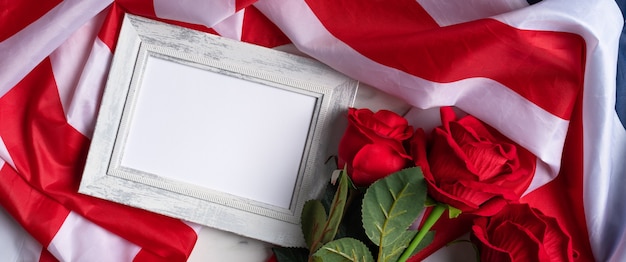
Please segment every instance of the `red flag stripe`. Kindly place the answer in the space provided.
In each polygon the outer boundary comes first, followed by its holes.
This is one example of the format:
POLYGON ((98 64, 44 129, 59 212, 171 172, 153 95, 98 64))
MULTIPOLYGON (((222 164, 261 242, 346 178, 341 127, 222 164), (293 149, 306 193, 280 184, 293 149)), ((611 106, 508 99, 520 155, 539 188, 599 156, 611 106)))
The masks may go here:
POLYGON ((98 37, 109 49, 111 53, 114 53, 122 22, 124 11, 116 1, 111 6, 104 20, 103 24, 98 33, 98 37))
POLYGON ((241 41, 263 46, 271 48, 291 43, 287 36, 274 24, 254 6, 250 6, 245 9, 245 14, 242 27, 242 32, 241 41))
POLYGON ((1 42, 20 31, 30 24, 38 19, 63 1, 59 0, 45 1, 44 2, 36 1, 14 1, 6 0, 0 2, 0 21, 3 21, 2 26, 0 28, 0 42, 1 42))
MULTIPOLYGON (((562 122, 549 116, 542 117, 538 119, 533 119, 533 114, 528 112, 521 112, 526 108, 532 108, 532 105, 523 105, 523 104, 512 106, 485 106, 485 100, 493 104, 497 104, 498 100, 513 104, 517 103, 515 97, 498 97, 501 99, 492 99, 499 96, 493 96, 494 90, 500 90, 509 88, 505 85, 496 85, 495 89, 487 88, 489 81, 477 81, 472 79, 461 80, 462 84, 458 84, 452 83, 448 85, 457 87, 456 92, 441 92, 441 89, 446 86, 441 84, 435 85, 435 90, 429 88, 429 84, 415 86, 407 85, 411 81, 406 81, 407 77, 401 74, 394 74, 389 70, 387 76, 382 76, 389 78, 388 80, 378 81, 375 86, 388 91, 406 99, 410 102, 417 100, 418 103, 411 103, 414 105, 426 108, 433 106, 442 105, 438 104, 429 103, 430 100, 445 100, 440 97, 444 95, 452 97, 463 98, 450 101, 450 103, 465 109, 471 113, 491 124, 525 146, 530 149, 543 160, 553 166, 550 177, 554 177, 559 170, 561 153, 569 121, 562 122), (479 91, 469 96, 469 100, 464 95, 465 90, 476 84, 480 84, 479 91), (549 125, 560 123, 558 128, 539 128, 535 125, 539 122, 550 123, 549 125), (414 89, 429 89, 425 94, 427 101, 425 102, 414 98, 422 94, 414 89), (519 129, 517 133, 509 128, 517 126, 511 124, 510 119, 517 123, 524 123, 525 128, 519 129), (531 136, 525 136, 519 133, 519 130, 530 131, 540 131, 531 136), (508 110, 516 112, 515 114, 506 114, 508 110), (533 141, 530 146, 526 141, 533 141), (493 116, 501 118, 495 120, 493 116), (542 143, 535 143, 542 139, 542 143), (400 84, 400 86, 393 86, 396 84, 400 84), (493 113, 498 111, 498 115, 493 113), (517 109, 523 109, 518 112, 517 109), (478 83, 470 83, 474 81, 478 83), (504 119, 509 121, 502 121, 504 119)), ((377 73, 375 69, 381 70, 379 66, 372 66, 366 60, 354 62, 353 58, 359 56, 347 56, 347 52, 343 52, 335 51, 339 45, 331 41, 331 37, 323 36, 324 32, 319 29, 307 31, 309 37, 302 35, 301 31, 306 27, 304 22, 299 24, 297 21, 284 19, 285 20, 275 19, 274 22, 286 32, 297 45, 304 46, 304 50, 309 54, 329 64, 336 66, 340 71, 352 73, 356 79, 369 79, 362 73, 353 71, 348 64, 344 66, 342 60, 353 60, 352 66, 358 64, 358 71, 366 71, 370 70, 377 73), (322 48, 322 46, 331 46, 330 48, 321 50, 315 50, 315 47, 322 48), (313 42, 326 44, 315 45, 313 42), (331 57, 334 53, 335 58, 331 57)), ((579 68, 570 69, 579 75, 572 77, 574 85, 567 97, 567 105, 559 107, 553 106, 552 114, 555 108, 561 111, 560 119, 564 119, 566 114, 568 118, 572 113, 576 98, 582 87, 582 82, 585 46, 581 37, 573 36, 579 40, 583 43, 570 51, 575 59, 579 59, 579 68)), ((303 11, 291 6, 288 8, 299 14, 299 19, 306 22, 309 27, 315 28, 315 22, 302 15, 303 11)), ((272 13, 275 6, 267 7, 261 4, 257 4, 264 13, 273 19, 272 13)), ((535 187, 545 184, 550 179, 544 179, 534 182, 535 187)), ((407 64, 412 67, 411 61, 403 60, 397 58, 404 67, 407 64)), ((526 30, 519 30, 500 23, 499 26, 513 30, 523 31, 522 37, 526 30)), ((531 74, 527 76, 544 77, 547 75, 541 74, 531 74)), ((567 52, 562 52, 559 56, 567 59, 567 52)), ((461 67, 471 66, 471 63, 458 65, 461 67)), ((498 24, 499 22, 489 19, 489 23, 498 24)), ((524 96, 524 100, 529 100, 537 104, 537 102, 524 96)), ((431 58, 426 53, 421 57, 431 58)), ((546 86, 552 86, 553 83, 547 82, 546 86)), ((556 97, 563 98, 557 91, 556 97)), ((369 13, 370 17, 379 17, 369 13)), ((354 23, 350 28, 358 27, 354 23)), ((393 48, 389 47, 384 50, 393 50, 393 48)), ((534 49, 526 50, 534 53, 534 49)), ((511 69, 506 68, 501 71, 507 71, 511 69)), ((351 48, 353 43, 347 43, 351 48)), ((376 8, 369 9, 365 7, 365 10, 372 10, 376 8)), ((372 29, 364 25, 367 30, 372 29)), ((439 54, 446 54, 440 50, 439 54)), ((345 32, 347 36, 352 33, 345 32)), ((497 67, 492 71, 497 72, 497 67)), ((365 19, 365 15, 359 18, 365 19)), ((564 34, 567 36, 572 36, 571 34, 564 34)), ((452 41, 454 39, 449 39, 445 41, 452 41)), ((524 51, 522 48, 517 51, 524 51)), ((410 25, 414 29, 416 26, 410 25)), ((339 37, 343 42, 347 42, 339 37)), ((579 245, 584 247, 584 243, 579 245)), ((547 95, 542 93, 541 96, 547 95)), ((336 32, 333 36, 337 36, 336 32)), ((543 107, 545 110, 545 103, 543 107)))
POLYGON ((0 167, 4 164, 6 163, 7 164, 14 168, 15 168, 14 162, 13 161, 3 140, 1 136, 0 137, 0 167))
MULTIPOLYGON (((621 189, 617 188, 626 173, 626 166, 623 161, 626 145, 626 133, 615 112, 615 103, 617 50, 623 19, 615 1, 552 0, 542 2, 519 11, 495 17, 499 20, 516 27, 534 30, 545 30, 574 32, 584 36, 587 43, 587 70, 585 74, 585 85, 582 94, 582 123, 574 124, 570 128, 578 128, 583 137, 582 142, 574 140, 574 144, 584 142, 585 147, 570 146, 569 150, 581 150, 581 152, 566 152, 571 155, 564 154, 563 165, 574 165, 569 159, 573 154, 583 155, 584 186, 581 191, 570 192, 571 196, 583 196, 589 239, 597 261, 609 261, 613 255, 623 257, 619 250, 626 228, 623 223, 616 223, 616 221, 623 221, 626 213, 620 200, 616 201, 610 197, 620 195, 621 189)), ((563 178, 560 184, 568 189, 581 189, 573 186, 579 183, 576 172, 571 172, 571 180, 563 178)), ((552 202, 558 203, 564 199, 556 197, 552 202)), ((573 161, 580 161, 576 158, 572 157, 573 161)), ((569 213, 563 213, 564 218, 569 213)), ((546 199, 551 196, 546 194, 546 199)), ((577 201, 577 197, 571 199, 577 201)))
POLYGON ((40 244, 38 247, 40 255, 39 259, 33 258, 34 252, 29 246, 21 246, 21 259, 25 261, 57 261, 57 257, 63 261, 130 261, 137 252, 139 248, 93 224, 67 209, 60 204, 34 189, 27 183, 10 166, 6 165, 0 170, 0 202, 2 206, 10 208, 15 207, 17 208, 8 210, 12 215, 22 225, 40 242, 48 247, 42 250, 40 244), (128 249, 137 249, 134 252, 128 249), (105 248, 92 248, 94 247, 107 247, 105 248), (52 250, 52 254, 46 250, 52 250))
POLYGON ((236 12, 244 9, 250 6, 258 0, 235 0, 235 10, 236 12))
MULTIPOLYGON (((142 249, 135 257, 133 260, 135 262, 140 262, 145 261, 156 262, 158 261, 169 262, 170 260, 161 257, 145 249, 142 249)), ((198 235, 203 226, 183 221, 186 224, 196 232, 198 235)))
POLYGON ((114 6, 115 5, 119 4, 125 12, 128 12, 133 14, 152 18, 157 17, 154 6, 154 0, 118 0, 114 2, 114 6))
POLYGON ((35 21, 5 40, 0 43, 0 61, 11 61, 0 63, 0 97, 4 95, 55 49, 59 46, 75 31, 101 11, 109 4, 111 0, 97 1, 68 0, 58 5, 35 21), (33 36, 37 36, 37 41, 32 41, 33 36), (17 58, 19 58, 19 62, 13 62, 17 58))
POLYGON ((589 236, 586 224, 583 200, 583 175, 584 171, 583 162, 583 134, 582 111, 582 96, 579 96, 578 106, 575 109, 565 145, 563 160, 564 164, 560 173, 556 179, 532 192, 525 196, 522 201, 527 203, 541 210, 547 215, 557 218, 565 227, 572 238, 573 248, 577 251, 579 261, 593 261, 594 259, 588 237, 589 236))
POLYGON ((93 126, 94 122, 83 120, 86 118, 92 118, 95 116, 100 95, 100 91, 104 85, 105 78, 110 62, 112 56, 108 48, 96 40, 96 36, 102 26, 106 13, 101 13, 87 23, 70 36, 67 41, 56 49, 50 56, 54 78, 65 114, 67 121, 79 131, 87 136, 91 136, 93 126), (99 70, 94 70, 95 66, 99 70))
POLYGON ((506 13, 526 7, 529 5, 527 0, 492 0, 488 1, 478 0, 452 1, 424 0, 416 0, 436 22, 440 26, 445 26, 467 22, 506 13))
MULTIPOLYGON (((105 44, 97 37, 92 45, 88 58, 82 68, 82 73, 77 75, 78 80, 74 85, 66 86, 59 86, 59 94, 62 91, 70 94, 71 99, 62 100, 67 122, 78 131, 88 138, 91 138, 95 125, 95 118, 99 109, 100 102, 108 74, 113 55, 105 44)), ((53 72, 56 76, 59 71, 71 74, 72 70, 68 71, 66 67, 61 65, 69 62, 69 56, 62 58, 55 52, 50 57, 52 62, 58 59, 66 62, 57 63, 53 64, 53 72)), ((76 66, 72 69, 76 70, 76 66)))
MULTIPOLYGON (((1 244, 0 249, 2 252, 0 254, 4 261, 37 261, 40 259, 40 255, 43 249, 42 245, 20 226, 18 222, 2 207, 2 203, 0 203, 0 232, 2 232, 2 238, 0 238, 0 242, 1 244)), ((11 168, 0 159, 0 177, 2 173, 1 169, 5 166, 10 169, 11 168)))
MULTIPOLYGON (((111 52, 106 46, 114 46, 117 39, 106 37, 101 42, 100 38, 105 31, 107 35, 118 35, 121 25, 121 19, 123 14, 118 5, 114 4, 104 23, 100 32, 94 43, 88 60, 80 76, 80 80, 72 96, 72 111, 66 112, 69 124, 81 131, 80 127, 89 128, 88 132, 81 132, 89 137, 95 123, 95 119, 101 93, 104 88, 105 80, 112 56, 111 52)), ((79 41, 72 41, 75 43, 68 43, 70 49, 75 48, 74 44, 79 41)), ((148 253, 155 257, 154 253, 144 250, 139 254, 148 253)), ((57 70, 66 70, 53 67, 53 71, 57 77, 57 70)), ((145 255, 139 255, 139 261, 142 261, 141 257, 145 257, 145 255)), ((67 59, 70 56, 63 56, 67 59)))
MULTIPOLYGON (((318 34, 309 34, 308 26, 315 28, 316 24, 320 21, 313 21, 312 24, 309 20, 301 19, 304 21, 295 31, 290 31, 290 27, 288 27, 283 24, 281 26, 290 37, 299 36, 308 34, 312 36, 309 38, 297 38, 295 42, 300 46, 305 46, 304 50, 311 54, 321 57, 323 61, 330 61, 329 64, 349 73, 354 76, 360 76, 357 78, 374 83, 379 87, 384 88, 391 93, 403 95, 407 95, 406 99, 411 101, 412 104, 422 107, 431 107, 446 104, 455 104, 464 109, 470 108, 470 110, 465 110, 471 113, 475 113, 471 110, 479 111, 477 115, 479 118, 484 119, 491 124, 495 122, 494 118, 500 117, 503 118, 509 122, 521 123, 525 124, 524 128, 531 132, 535 132, 539 135, 530 134, 525 137, 523 137, 511 130, 511 124, 502 124, 504 125, 496 128, 500 129, 505 128, 504 132, 512 136, 518 140, 520 139, 524 140, 528 137, 532 138, 535 137, 542 137, 539 139, 543 139, 551 135, 555 134, 557 135, 556 139, 548 142, 555 145, 548 145, 546 141, 530 142, 531 146, 538 144, 545 143, 546 145, 540 148, 552 148, 547 151, 542 151, 542 149, 538 149, 532 152, 537 152, 544 161, 551 164, 554 169, 556 164, 556 168, 551 171, 558 170, 559 163, 554 164, 554 160, 559 158, 564 138, 564 134, 568 127, 570 121, 564 121, 560 122, 548 117, 540 117, 541 121, 537 121, 529 118, 533 115, 531 110, 523 110, 519 114, 523 116, 521 118, 513 114, 492 114, 498 110, 502 110, 502 108, 506 108, 507 110, 516 109, 524 106, 522 102, 518 102, 519 98, 518 98, 511 94, 507 94, 511 97, 495 96, 491 94, 491 90, 504 89, 506 86, 496 83, 492 83, 489 81, 478 81, 477 77, 469 80, 464 80, 447 84, 435 83, 430 83, 427 81, 422 81, 410 74, 406 74, 407 70, 404 65, 392 60, 390 65, 383 64, 386 61, 379 61, 379 57, 373 60, 376 62, 366 61, 374 56, 367 55, 363 56, 364 53, 359 50, 361 56, 357 56, 353 56, 350 52, 344 53, 339 52, 334 54, 332 50, 326 54, 321 56, 317 52, 324 52, 316 49, 322 49, 326 50, 335 48, 333 40, 324 36, 320 39, 318 34), (493 100, 513 101, 514 106, 505 107, 499 106, 488 108, 484 106, 484 100, 490 100, 492 105, 498 102, 493 100), (548 128, 537 128, 533 125, 544 120, 546 125, 551 125, 554 123, 558 123, 559 127, 550 129, 548 128), (374 74, 369 78, 362 76, 377 70, 379 70, 383 73, 374 74), (472 85, 486 85, 487 87, 466 88, 467 84, 472 85), (422 93, 430 93, 421 98, 415 98, 415 96, 422 93), (526 125, 527 121, 519 121, 520 119, 533 122, 530 126, 526 125), (416 89, 422 89, 427 91, 420 92, 415 90, 410 90, 414 87, 416 89), (330 56, 337 56, 331 61, 326 58, 330 56), (348 67, 352 67, 352 71, 344 69, 344 66, 348 67), (359 74, 353 72, 362 70, 366 72, 359 74), (394 68, 399 70, 388 70, 386 67, 394 68), (553 155, 554 158, 548 159, 547 155, 553 155), (378 78, 381 80, 371 81, 372 78, 378 78), (473 100, 468 99, 468 96, 474 96, 473 100), (324 41, 328 41, 329 45, 324 45, 324 41), (367 62, 361 63, 360 59, 363 59, 367 62), (466 89, 473 89, 475 89, 470 92, 466 89), (374 63, 375 67, 369 67, 374 63), (485 114, 489 114, 492 116, 485 116, 485 114), (561 148, 557 145, 561 143, 561 148), (345 62, 345 60, 349 60, 349 62, 345 62), (479 109, 475 109, 475 107, 479 107, 479 109), (383 78, 378 76, 383 75, 383 78), (449 90, 442 90, 447 88, 449 90), (508 125, 509 130, 506 129, 508 125), (547 130, 550 132, 543 132, 547 130), (352 59, 356 57, 358 59, 352 59), (525 120, 524 117, 528 117, 525 120), (403 91, 399 89, 404 89, 403 91)), ((594 183, 604 183, 610 180, 604 175, 597 175, 606 173, 613 174, 610 172, 602 172, 606 170, 597 166, 603 167, 601 166, 612 168, 612 162, 608 161, 598 161, 598 159, 608 159, 607 154, 601 152, 597 152, 596 148, 602 148, 602 145, 612 133, 607 133, 602 123, 599 126, 597 120, 600 115, 598 112, 602 111, 601 113, 606 116, 613 116, 610 114, 606 114, 606 112, 611 112, 613 108, 611 107, 604 107, 595 102, 589 103, 590 101, 603 99, 606 94, 612 92, 601 89, 592 89, 596 91, 590 91, 589 85, 596 86, 603 84, 593 80, 586 84, 585 93, 586 100, 585 105, 585 132, 582 132, 582 124, 577 122, 580 117, 580 115, 575 114, 571 115, 572 121, 574 125, 571 127, 580 128, 577 132, 584 133, 585 143, 589 145, 594 145, 593 148, 587 148, 584 159, 585 163, 586 180, 585 187, 593 187, 594 183), (599 139, 593 139, 596 137, 602 137, 599 139), (598 133, 602 133, 604 135, 598 135, 598 133), (588 165, 590 163, 595 166, 588 165)), ((596 43, 593 42, 595 35, 584 30, 592 30, 587 28, 587 24, 580 25, 579 22, 571 23, 568 22, 546 23, 546 21, 535 21, 522 16, 529 13, 519 12, 516 11, 510 14, 506 14, 505 16, 497 17, 498 20, 510 25, 520 28, 518 25, 522 25, 526 29, 530 25, 531 29, 565 30, 569 30, 580 33, 581 29, 586 38, 593 40, 589 44, 588 48, 591 50, 597 50, 596 43), (535 28, 534 26, 540 23, 546 27, 535 28), (510 20, 518 20, 512 24, 510 20), (562 24, 567 26, 565 28, 561 28, 562 24), (517 19, 523 17, 523 19, 517 19)), ((592 221, 591 226, 593 234, 591 236, 592 239, 600 240, 610 232, 604 232, 607 230, 611 230, 612 226, 603 227, 596 224, 604 223, 609 220, 603 218, 602 213, 606 212, 603 207, 606 198, 599 197, 601 203, 593 202, 587 202, 588 206, 585 207, 593 210, 592 211, 589 216, 598 221, 592 221), (594 211, 600 211, 599 213, 594 211)), ((16 63, 4 63, 10 66, 3 66, 0 62, 0 72, 9 72, 9 74, 0 75, 0 96, 9 90, 5 87, 11 88, 15 82, 7 81, 2 81, 8 78, 5 76, 14 77, 10 70, 16 70, 13 68, 22 68, 20 69, 24 75, 29 71, 28 67, 37 64, 37 61, 30 65, 25 65, 18 63, 15 67, 16 63), (7 67, 9 71, 3 70, 7 67)), ((580 191, 577 183, 581 182, 577 180, 581 176, 571 175, 565 167, 562 174, 570 174, 574 180, 564 180, 563 177, 546 186, 550 187, 551 184, 559 184, 559 186, 553 188, 557 188, 561 192, 563 192, 562 188, 558 188, 562 186, 571 186, 577 190, 568 193, 568 195, 579 196, 583 195, 580 191)), ((613 243, 605 241, 595 241, 600 248, 594 247, 602 254, 610 254, 610 253, 614 247, 613 243)), ((579 160, 580 156, 582 156, 582 147, 568 146, 567 149, 574 150, 578 152, 569 152, 579 157, 566 157, 563 159, 572 159, 579 160)), ((430 7, 425 9, 430 12, 429 14, 433 20, 437 21, 438 26, 445 25, 445 23, 440 16, 433 17, 432 9, 430 7)), ((553 200, 557 199, 560 201, 569 200, 564 198, 549 198, 552 196, 546 195, 547 202, 554 203, 559 203, 553 200)), ((588 76, 600 78, 607 78, 606 75, 610 77, 610 73, 606 73, 601 77, 595 75, 592 73, 587 72, 588 76)), ((468 20, 472 20, 473 18, 464 17, 465 20, 461 21, 448 21, 447 24, 454 24, 468 20)), ((76 124, 70 123, 70 125, 84 134, 86 133, 79 127, 76 124)), ((543 7, 559 1, 544 1, 550 3, 542 3, 543 7)), ((0 45, 0 50, 10 50, 2 48, 6 46, 6 42, 2 42, 0 45)), ((6 153, 2 157, 9 160, 13 157, 6 153)), ((438 1, 422 0, 418 0, 418 2, 426 2, 433 3, 438 1)), ((598 63, 591 62, 593 68, 598 68, 598 63)), ((235 6, 241 6, 241 1, 235 1, 235 6)), ((598 55, 590 52, 588 57, 595 57, 598 55)), ((371 50, 365 47, 365 51, 370 52, 374 52, 374 55, 376 50, 371 50)), ((585 195, 588 199, 588 195, 593 194, 593 192, 587 191, 585 195)), ((68 109, 67 105, 64 101, 62 109, 68 109)), ((593 10, 583 9, 587 13, 593 13, 593 10)), ((462 8, 458 8, 459 12, 466 12, 466 10, 462 8)), ((3 54, 0 54, 0 61, 8 61, 3 59, 3 54)), ((21 76, 16 77, 11 81, 18 81, 21 76)), ((279 5, 275 5, 276 10, 283 8, 279 5)), ((288 12, 296 12, 300 10, 292 10, 290 7, 288 12)), ((610 72, 612 70, 604 70, 600 67, 600 71, 610 72)), ((3 116, 2 111, 0 111, 0 119, 1 121, 3 116)), ((0 137, 7 136, 0 131, 0 137)), ((264 13, 269 14, 268 9, 264 9, 264 13)), ((11 154, 15 154, 14 149, 10 149, 11 154)), ((560 209, 555 209, 555 213, 561 212, 560 209)), ((396 18, 391 17, 391 21, 397 21, 396 18)), ((474 25, 483 25, 480 23, 474 22, 474 25)), ((8 42, 10 42, 15 36, 11 36, 8 42)), ((42 51, 38 49, 33 51, 36 53, 42 51)), ((539 182, 539 186, 545 183, 545 181, 539 182)), ((11 140, 14 138, 9 136, 7 141, 11 140)), ((267 3, 260 3, 261 6, 267 5, 267 3)), ((240 10, 239 7, 235 7, 235 11, 240 10)), ((457 25, 451 28, 458 28, 454 30, 459 30, 457 25)), ((4 106, 0 106, 0 110, 4 110, 4 106)), ((44 166, 41 170, 45 170, 48 166, 44 166)), ((606 40, 606 38, 599 37, 596 39, 602 39, 606 40)), ((15 147, 17 144, 8 142, 15 147)), ((151 6, 153 1, 147 1, 151 6)), ((409 69, 414 65, 408 64, 409 69)), ((357 13, 356 17, 361 17, 361 15, 357 13)), ((468 3, 476 1, 474 0, 469 0, 468 3)), ((242 32, 242 39, 245 34, 245 32, 242 32)), ((245 28, 245 15, 243 25, 245 28)), ((36 55, 33 57, 41 57, 41 55, 36 55)), ((533 196, 538 199, 542 197, 533 196)), ((26 48, 24 50, 32 51, 27 48, 26 48)), ((154 14, 154 8, 152 7, 152 11, 154 14)), ((371 11, 366 7, 366 11, 371 11)), ((339 40, 343 40, 342 35, 339 40)), ((548 77, 553 72, 549 72, 548 77)), ((568 143, 570 143, 570 138, 568 138, 568 143)), ((504 1, 495 1, 499 3, 504 1)), ((475 17, 484 17, 482 15, 475 17)), ((339 23, 342 21, 337 21, 335 23, 339 23)), ((430 23, 426 22, 424 23, 428 25, 430 23)), ((526 105, 532 107, 535 105, 526 105)), ((406 2, 407 5, 412 3, 406 2)), ((278 18, 272 17, 273 20, 278 18)), ((136 3, 140 1, 132 1, 136 3)), ((569 3, 567 4, 571 5, 574 3, 569 3)), ((392 6, 386 8, 394 8, 392 6)), ((447 12, 451 14, 455 12, 447 12)), ((366 25, 368 21, 364 21, 366 25)), ((108 37, 112 39, 116 37, 108 37)), ((363 46, 367 46, 367 44, 363 44, 363 46)), ((574 111, 577 107, 573 107, 574 111)), ((546 110, 538 110, 542 112, 546 110)), ((609 124, 613 122, 607 121, 609 124)), ((537 13, 532 14, 537 16, 537 13)), ((603 192, 601 190, 596 192, 603 192)), ((106 40, 103 42, 108 43, 106 40)), ((601 195, 607 195, 605 194, 598 194, 601 195)), ((448 27, 446 30, 450 30, 448 27)), ((43 39, 42 42, 46 42, 43 39)), ((0 104, 2 103, 0 98, 0 104)), ((12 110, 14 109, 10 108, 8 109, 12 110)), ((526 146, 529 144, 523 144, 526 146)), ((111 46, 107 44, 110 48, 111 46)), ((49 136, 53 137, 54 135, 49 136)))
POLYGON ((420 78, 377 63, 356 52, 325 30, 305 3, 297 1, 289 1, 279 5, 272 2, 258 2, 255 6, 276 24, 294 43, 300 50, 317 59, 354 78, 359 79, 387 92, 403 99, 411 105, 421 108, 430 108, 446 105, 454 105, 486 122, 539 157, 543 161, 538 165, 533 187, 541 185, 555 177, 559 170, 562 148, 569 122, 553 115, 497 82, 486 78, 472 78, 445 84, 427 81, 420 78), (524 123, 525 129, 509 123, 512 118, 517 123, 524 123), (291 11, 286 14, 276 12, 283 9, 291 11))
POLYGON ((566 120, 570 118, 575 98, 583 84, 585 49, 584 40, 580 36, 568 33, 521 30, 491 19, 485 19, 439 28, 426 11, 413 1, 388 3, 371 1, 360 3, 348 1, 341 5, 321 5, 319 1, 308 1, 307 3, 325 27, 333 35, 365 56, 382 64, 434 82, 447 83, 474 77, 485 77, 501 83, 547 111, 566 120), (384 14, 408 13, 401 10, 412 7, 414 19, 384 14), (354 16, 342 16, 345 10, 361 10, 354 16), (343 17, 341 23, 336 22, 337 17, 343 17), (362 35, 367 35, 369 39, 363 39, 362 35))
POLYGON ((46 247, 50 243, 63 223, 70 211, 55 201, 42 194, 33 188, 8 165, 4 165, 0 170, 0 203, 25 230, 46 247))
POLYGON ((65 118, 52 73, 52 69, 49 60, 45 60, 22 81, 0 100, 0 108, 2 108, 2 123, 0 132, 21 176, 37 190, 43 192, 65 206, 113 232, 135 243, 139 243, 159 255, 174 260, 185 260, 197 238, 196 233, 188 226, 178 220, 76 193, 89 142, 86 138, 67 123, 65 118), (114 212, 116 217, 111 216, 114 212))
POLYGON ((161 257, 145 249, 142 249, 133 259, 132 261, 135 262, 169 262, 170 260, 166 258, 161 257))
POLYGON ((41 262, 55 262, 59 261, 46 249, 43 249, 41 252, 40 257, 38 261, 41 262))

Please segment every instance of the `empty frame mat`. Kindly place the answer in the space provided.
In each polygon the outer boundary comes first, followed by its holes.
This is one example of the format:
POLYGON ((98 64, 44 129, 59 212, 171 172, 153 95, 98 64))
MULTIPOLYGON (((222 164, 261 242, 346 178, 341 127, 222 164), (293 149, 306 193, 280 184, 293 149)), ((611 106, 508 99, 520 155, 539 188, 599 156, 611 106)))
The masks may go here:
POLYGON ((148 57, 140 86, 121 161, 122 166, 168 178, 177 180, 288 209, 290 204, 316 105, 315 97, 265 85, 153 57, 148 57))
POLYGON ((132 15, 125 15, 101 104, 79 191, 81 193, 212 227, 283 246, 304 246, 304 240, 300 228, 300 215, 305 202, 321 196, 335 166, 326 160, 334 154, 346 121, 347 108, 352 105, 359 83, 314 60, 232 40, 132 15))

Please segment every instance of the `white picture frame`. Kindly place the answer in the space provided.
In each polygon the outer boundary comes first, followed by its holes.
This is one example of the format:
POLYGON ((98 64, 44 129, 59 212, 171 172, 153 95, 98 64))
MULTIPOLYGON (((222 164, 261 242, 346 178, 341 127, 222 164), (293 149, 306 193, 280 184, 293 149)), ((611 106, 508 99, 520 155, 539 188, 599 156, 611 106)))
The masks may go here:
POLYGON ((304 241, 300 227, 300 214, 305 201, 320 197, 336 165, 327 159, 335 154, 339 138, 346 123, 347 108, 353 104, 358 86, 357 82, 312 59, 294 55, 132 15, 126 14, 123 23, 102 100, 93 137, 79 189, 81 193, 231 232, 282 246, 304 246, 304 241))

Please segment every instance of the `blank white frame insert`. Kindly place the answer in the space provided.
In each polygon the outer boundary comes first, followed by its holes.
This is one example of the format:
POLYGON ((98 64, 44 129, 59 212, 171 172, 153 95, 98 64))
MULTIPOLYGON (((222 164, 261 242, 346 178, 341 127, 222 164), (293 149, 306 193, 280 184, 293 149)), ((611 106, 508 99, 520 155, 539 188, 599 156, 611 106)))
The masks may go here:
POLYGON ((258 83, 153 57, 148 57, 134 112, 121 162, 122 166, 193 184, 288 209, 290 204, 317 101, 315 97, 278 88, 268 87, 258 83))

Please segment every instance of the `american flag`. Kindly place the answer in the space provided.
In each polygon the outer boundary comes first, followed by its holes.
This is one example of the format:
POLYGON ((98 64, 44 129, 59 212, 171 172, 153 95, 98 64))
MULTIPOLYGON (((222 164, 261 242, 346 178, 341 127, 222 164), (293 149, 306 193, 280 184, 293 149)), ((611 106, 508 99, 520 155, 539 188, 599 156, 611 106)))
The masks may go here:
POLYGON ((235 0, 215 1, 183 0, 58 1, 0 1, 0 206, 0 259, 6 261, 185 261, 193 249, 200 226, 79 194, 77 190, 123 14, 127 12, 271 48, 291 46, 349 76, 399 98, 414 107, 406 117, 422 110, 451 104, 481 119, 538 156, 534 181, 523 200, 564 221, 582 260, 626 261, 626 191, 621 188, 626 182, 626 68, 616 66, 626 51, 618 51, 624 21, 618 5, 612 0, 546 0, 541 2, 516 0, 419 0, 415 1, 235 0))

